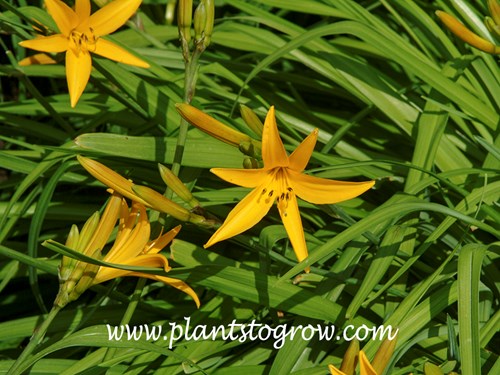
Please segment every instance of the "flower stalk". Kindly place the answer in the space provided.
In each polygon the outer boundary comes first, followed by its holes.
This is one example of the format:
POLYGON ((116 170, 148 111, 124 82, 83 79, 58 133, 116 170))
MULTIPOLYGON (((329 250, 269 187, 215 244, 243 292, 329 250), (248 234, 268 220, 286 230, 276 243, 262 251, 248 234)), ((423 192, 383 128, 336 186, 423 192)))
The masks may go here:
POLYGON ((22 374, 27 368, 30 364, 28 360, 30 356, 36 348, 43 340, 48 329, 52 322, 60 311, 62 307, 54 305, 48 314, 39 326, 35 329, 31 338, 28 344, 20 355, 8 371, 6 375, 15 375, 22 374))
MULTIPOLYGON (((185 64, 184 98, 183 99, 185 103, 191 103, 195 93, 195 89, 198 76, 199 60, 203 52, 209 46, 214 22, 214 4, 212 0, 202 0, 197 10, 195 17, 195 33, 194 48, 192 52, 190 48, 193 7, 192 0, 179 0, 178 21, 182 52, 185 64)), ((187 139, 188 127, 188 123, 181 117, 174 158, 171 168, 173 175, 178 176, 182 162, 184 147, 187 139)), ((173 191, 167 187, 166 197, 171 198, 173 191)))

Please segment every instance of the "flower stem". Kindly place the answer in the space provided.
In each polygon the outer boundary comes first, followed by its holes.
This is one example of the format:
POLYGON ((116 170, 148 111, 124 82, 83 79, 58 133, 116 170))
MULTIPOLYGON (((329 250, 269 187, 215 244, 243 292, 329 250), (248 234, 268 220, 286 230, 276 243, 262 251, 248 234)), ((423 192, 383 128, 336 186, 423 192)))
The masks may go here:
POLYGON ((51 310, 48 314, 43 322, 35 329, 30 341, 26 347, 18 358, 9 370, 7 374, 10 375, 21 374, 25 370, 27 366, 23 365, 28 357, 29 357, 36 347, 40 344, 44 337, 48 328, 61 309, 61 307, 54 305, 51 310))
MULTIPOLYGON (((184 93, 184 102, 189 104, 194 96, 196 84, 198 76, 198 65, 199 59, 205 48, 200 45, 195 47, 192 57, 185 60, 185 70, 184 93)), ((188 127, 188 122, 182 118, 181 119, 174 157, 171 169, 172 173, 176 176, 178 176, 182 162, 183 153, 187 137, 188 127)), ((171 198, 174 192, 167 186, 166 197, 171 198)))

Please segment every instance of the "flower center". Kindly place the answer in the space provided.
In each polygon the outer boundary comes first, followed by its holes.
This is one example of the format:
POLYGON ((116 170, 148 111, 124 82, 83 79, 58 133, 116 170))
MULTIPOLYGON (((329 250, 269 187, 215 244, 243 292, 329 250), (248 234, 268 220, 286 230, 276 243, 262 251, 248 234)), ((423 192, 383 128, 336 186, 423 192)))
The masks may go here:
POLYGON ((293 189, 289 186, 287 186, 281 193, 279 197, 277 197, 277 204, 279 209, 283 214, 286 218, 287 214, 286 210, 288 207, 288 203, 292 193, 293 195, 293 189))
POLYGON ((279 211, 285 216, 287 216, 286 210, 288 207, 288 203, 293 193, 293 189, 289 186, 287 176, 286 178, 286 173, 282 168, 278 168, 275 172, 273 180, 271 184, 267 187, 262 189, 260 196, 257 201, 258 203, 263 199, 266 204, 270 202, 271 199, 276 199, 279 211))
POLYGON ((69 48, 78 56, 81 52, 86 53, 90 52, 94 52, 96 48, 95 46, 98 38, 94 34, 92 28, 87 28, 89 29, 85 32, 78 31, 77 29, 72 30, 69 36, 69 48))

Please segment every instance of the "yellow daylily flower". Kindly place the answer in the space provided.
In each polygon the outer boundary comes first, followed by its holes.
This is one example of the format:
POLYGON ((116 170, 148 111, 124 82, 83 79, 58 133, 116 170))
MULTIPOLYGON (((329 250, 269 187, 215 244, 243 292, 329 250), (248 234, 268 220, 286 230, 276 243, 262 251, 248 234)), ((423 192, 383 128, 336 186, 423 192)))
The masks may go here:
POLYGON ((302 173, 311 156, 317 140, 318 130, 316 129, 304 140, 289 157, 286 152, 279 134, 276 122, 274 107, 271 107, 265 120, 262 142, 262 156, 264 167, 260 169, 223 169, 215 168, 210 171, 224 180, 237 185, 254 189, 230 212, 225 221, 204 246, 206 248, 220 241, 227 239, 243 232, 255 225, 265 216, 275 201, 277 201, 278 210, 298 260, 303 261, 308 255, 304 234, 296 197, 315 204, 331 204, 347 200, 358 196, 373 186, 375 181, 359 182, 348 182, 331 180, 315 177, 302 173))
MULTIPOLYGON (((23 47, 49 53, 66 52, 66 72, 68 88, 72 107, 75 107, 89 80, 92 66, 90 52, 120 62, 148 69, 149 64, 115 44, 101 37, 113 32, 123 25, 135 12, 141 4, 141 0, 115 0, 91 15, 91 7, 90 0, 76 0, 74 10, 60 0, 45 0, 45 4, 49 13, 53 18, 59 29, 59 34, 48 36, 39 36, 34 39, 18 43, 23 47)), ((29 64, 30 60, 24 60, 23 64, 29 64)))
MULTIPOLYGON (((128 266, 137 266, 163 268, 167 273, 171 268, 166 257, 159 253, 164 247, 170 243, 180 230, 182 226, 177 226, 168 232, 151 241, 150 236, 151 230, 145 206, 135 201, 130 209, 125 200, 120 194, 113 192, 100 219, 98 213, 94 214, 86 223, 81 232, 74 225, 65 245, 88 256, 101 259, 107 262, 128 266), (111 235, 118 219, 118 232, 115 240, 110 250, 102 257, 101 252, 111 235)), ((115 278, 126 276, 144 277, 170 285, 191 296, 199 308, 200 302, 197 295, 187 284, 180 280, 163 276, 94 265, 72 259, 68 257, 63 257, 59 271, 60 289, 54 305, 61 307, 76 299, 88 288, 115 278)))
MULTIPOLYGON (((359 353, 360 373, 360 375, 377 375, 377 373, 372 366, 367 358, 365 353, 361 350, 359 353)), ((328 365, 329 370, 331 375, 349 375, 333 366, 334 365, 328 365)))

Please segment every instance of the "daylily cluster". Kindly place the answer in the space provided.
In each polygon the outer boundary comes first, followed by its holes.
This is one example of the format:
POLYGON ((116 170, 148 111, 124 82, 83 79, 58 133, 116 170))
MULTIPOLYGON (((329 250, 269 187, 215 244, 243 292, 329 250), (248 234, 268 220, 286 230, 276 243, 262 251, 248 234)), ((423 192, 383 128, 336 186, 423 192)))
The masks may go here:
MULTIPOLYGON (((452 16, 442 11, 436 11, 436 14, 451 32, 470 45, 482 51, 492 54, 500 54, 500 46, 495 44, 471 31, 459 21, 452 16)), ((500 4, 499 0, 488 0, 488 6, 491 16, 485 18, 485 23, 488 29, 492 34, 493 36, 500 37, 500 4)))
MULTIPOLYGON (((94 53, 112 60, 139 67, 148 68, 149 64, 114 43, 102 38, 102 37, 115 31, 125 23, 136 11, 141 4, 141 0, 114 0, 96 12, 91 15, 91 7, 90 0, 76 0, 74 10, 60 0, 45 0, 45 4, 49 13, 53 18, 59 30, 59 34, 48 36, 39 36, 34 39, 20 42, 21 46, 39 51, 51 53, 66 52, 66 74, 71 106, 75 107, 89 80, 92 66, 90 53, 94 53)), ((54 63, 53 59, 47 56, 37 56, 21 60, 20 65, 54 63)))
MULTIPOLYGON (((112 192, 101 218, 98 212, 91 216, 80 231, 73 225, 66 241, 66 246, 87 256, 123 266, 136 266, 160 268, 167 272, 171 269, 165 256, 159 253, 163 248, 170 243, 180 230, 180 225, 150 241, 151 230, 145 206, 135 201, 130 208, 120 193, 112 192), (103 255, 102 251, 109 240, 116 225, 118 219, 118 231, 113 244, 109 251, 103 255)), ((95 265, 64 256, 59 269, 60 290, 53 305, 63 307, 68 303, 76 299, 86 290, 92 286, 116 278, 126 276, 133 276, 149 278, 172 286, 191 296, 198 307, 200 302, 195 292, 183 281, 173 278, 146 273, 95 265)))
MULTIPOLYGON (((230 183, 254 189, 231 211, 223 223, 204 246, 206 248, 243 232, 257 224, 268 212, 273 204, 277 202, 278 210, 298 260, 303 261, 308 255, 302 223, 298 207, 297 196, 309 202, 319 204, 332 204, 353 198, 365 192, 374 185, 374 181, 360 182, 350 182, 330 180, 311 176, 303 173, 304 169, 308 163, 316 144, 318 133, 317 128, 304 140, 289 157, 286 152, 278 131, 273 106, 268 113, 262 131, 262 145, 248 136, 230 128, 191 106, 186 104, 177 106, 182 116, 188 121, 213 136, 235 146, 243 144, 250 145, 252 150, 261 152, 264 168, 254 169, 226 169, 214 168, 210 171, 230 183)), ((150 208, 167 213, 180 220, 208 226, 212 226, 213 222, 180 206, 148 187, 137 185, 98 162, 78 155, 78 160, 87 171, 104 184, 123 195, 150 208)), ((186 202, 193 201, 192 195, 187 191, 186 202)), ((182 197, 184 193, 179 191, 178 195, 182 197)), ((179 187, 185 187, 180 182, 179 187)))
POLYGON ((271 107, 266 117, 262 133, 262 147, 251 138, 220 123, 193 107, 186 104, 178 105, 179 112, 186 120, 209 134, 230 144, 241 146, 243 142, 260 149, 264 168, 254 169, 226 169, 214 168, 210 171, 227 182, 253 189, 229 214, 224 222, 204 246, 206 248, 243 232, 257 224, 268 212, 273 204, 277 202, 278 210, 298 260, 301 261, 308 257, 308 252, 298 206, 297 197, 314 204, 333 204, 359 196, 374 185, 374 181, 360 182, 350 182, 330 180, 311 176, 303 172, 313 152, 318 136, 318 129, 313 130, 301 143, 289 157, 286 152, 278 131, 275 115, 274 107, 271 107))

